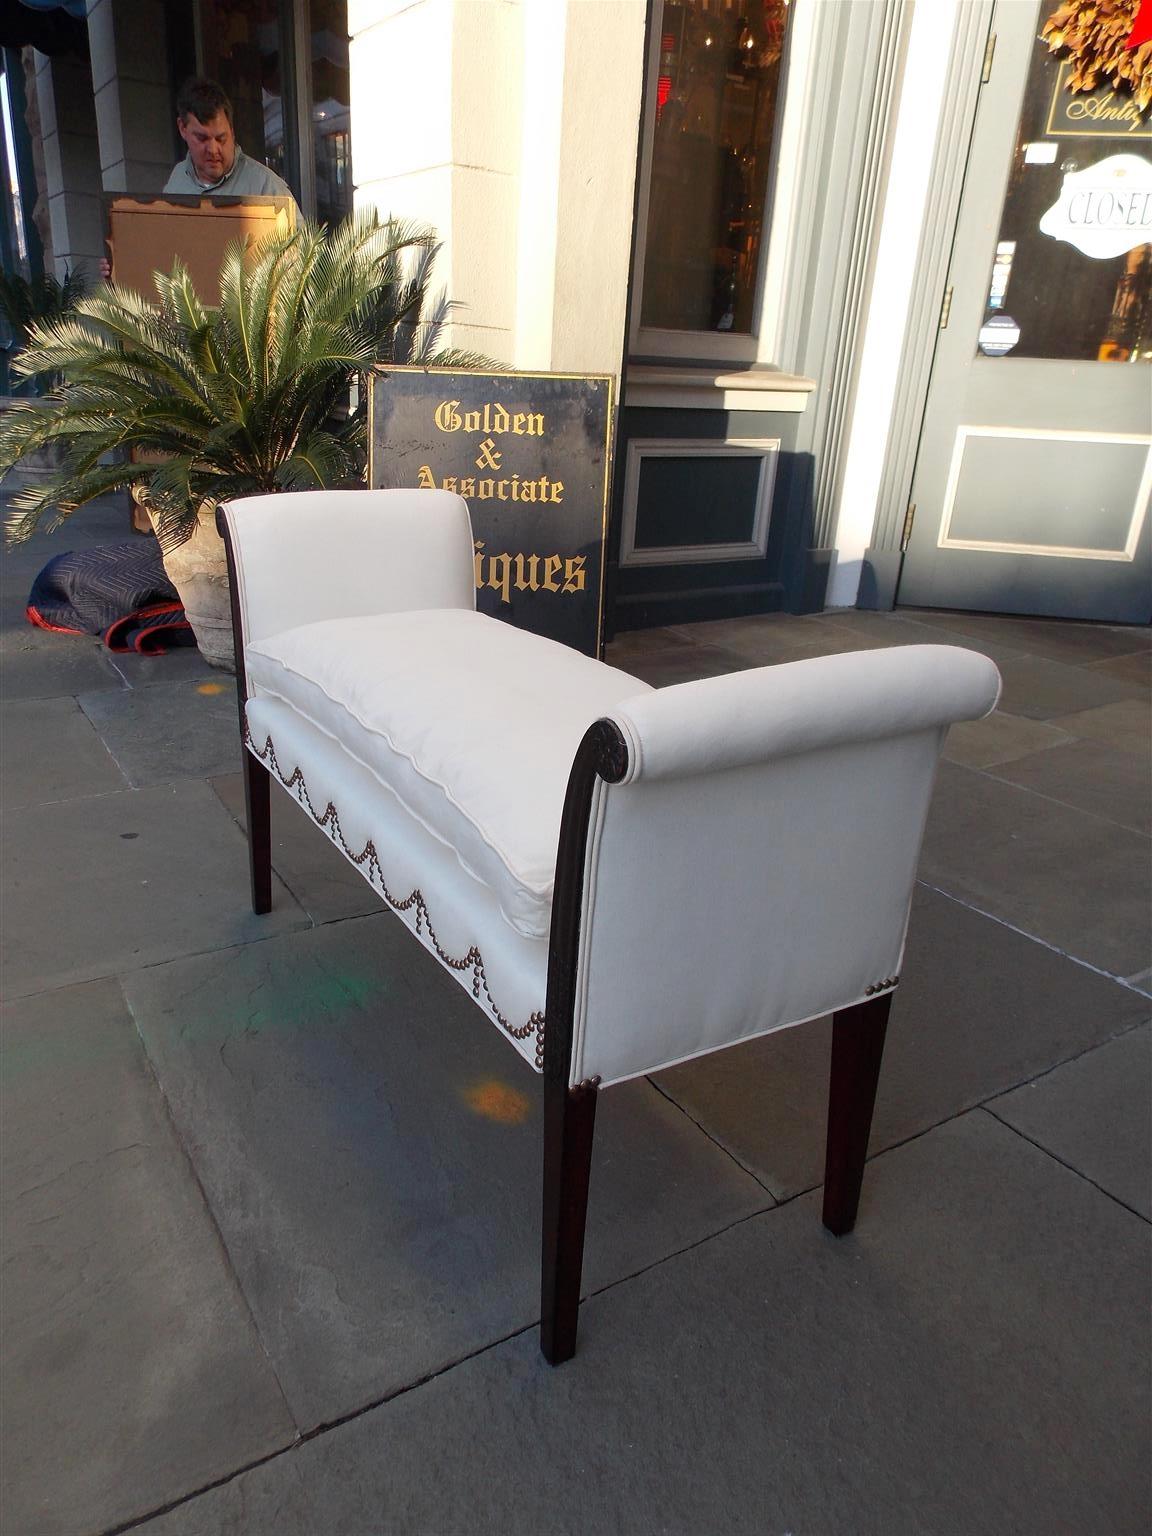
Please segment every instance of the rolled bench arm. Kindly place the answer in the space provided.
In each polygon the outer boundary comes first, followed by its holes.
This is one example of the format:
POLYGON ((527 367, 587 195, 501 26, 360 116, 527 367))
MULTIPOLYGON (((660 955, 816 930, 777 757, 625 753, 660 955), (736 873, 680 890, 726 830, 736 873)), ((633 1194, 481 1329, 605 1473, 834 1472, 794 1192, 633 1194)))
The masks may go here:
POLYGON ((976 653, 955 647, 926 645, 840 655, 757 669, 670 687, 640 695, 615 709, 610 716, 627 745, 628 765, 620 784, 708 773, 816 751, 845 742, 863 742, 945 727, 955 721, 981 718, 994 708, 1000 693, 1000 675, 991 661, 976 653))
POLYGON ((442 491, 357 490, 275 494, 241 499, 221 505, 216 521, 230 543, 244 645, 281 631, 325 619, 433 608, 474 608, 473 543, 467 504, 458 496, 442 491))

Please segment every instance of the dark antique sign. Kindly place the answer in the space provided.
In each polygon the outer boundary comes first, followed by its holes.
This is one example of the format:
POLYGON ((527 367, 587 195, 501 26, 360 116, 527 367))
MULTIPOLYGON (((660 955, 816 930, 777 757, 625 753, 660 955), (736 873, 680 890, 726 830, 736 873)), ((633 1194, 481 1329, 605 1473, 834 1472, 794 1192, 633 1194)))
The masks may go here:
POLYGON ((478 609, 597 657, 602 641, 604 568, 613 394, 611 376, 532 373, 486 373, 408 366, 384 366, 369 381, 369 485, 374 488, 437 488, 457 492, 468 502, 473 526, 478 609))
POLYGON ((1152 139, 1152 121, 1140 111, 1131 92, 1111 90, 1102 80, 1091 92, 1072 93, 1068 86, 1068 76, 1073 64, 1066 60, 1060 65, 1052 93, 1045 133, 1049 137, 1106 137, 1139 141, 1152 139))

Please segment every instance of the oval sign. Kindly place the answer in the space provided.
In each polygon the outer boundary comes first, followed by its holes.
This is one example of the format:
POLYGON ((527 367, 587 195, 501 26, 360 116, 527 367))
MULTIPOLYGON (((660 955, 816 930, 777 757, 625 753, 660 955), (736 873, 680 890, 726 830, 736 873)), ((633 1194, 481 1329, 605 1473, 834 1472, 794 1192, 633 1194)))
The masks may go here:
POLYGON ((1107 158, 1086 169, 1065 174, 1059 199, 1041 218, 1039 228, 1044 234, 1072 244, 1091 259, 1113 258, 1152 240, 1152 162, 1131 154, 1118 154, 1107 158))

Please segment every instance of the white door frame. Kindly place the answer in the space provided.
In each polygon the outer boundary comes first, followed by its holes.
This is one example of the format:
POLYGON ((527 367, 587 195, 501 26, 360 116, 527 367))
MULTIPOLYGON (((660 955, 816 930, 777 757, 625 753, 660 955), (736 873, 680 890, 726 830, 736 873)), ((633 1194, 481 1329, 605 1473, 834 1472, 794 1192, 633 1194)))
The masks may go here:
POLYGON ((917 46, 937 46, 951 23, 947 62, 935 96, 935 141, 929 163, 918 166, 909 213, 909 188, 889 176, 851 415, 846 431, 847 446, 836 498, 837 567, 829 594, 829 605, 891 608, 898 580, 906 517, 920 434, 925 412, 947 276, 955 240, 968 155, 982 84, 993 59, 994 0, 919 0, 909 41, 910 58, 893 127, 893 140, 912 133, 932 108, 917 93, 917 46), (918 214, 919 232, 909 285, 901 239, 918 214), (902 312, 893 313, 890 295, 903 281, 907 302, 902 312), (896 228, 900 237, 884 248, 883 227, 896 228), (904 333, 897 351, 893 343, 897 328, 904 333))

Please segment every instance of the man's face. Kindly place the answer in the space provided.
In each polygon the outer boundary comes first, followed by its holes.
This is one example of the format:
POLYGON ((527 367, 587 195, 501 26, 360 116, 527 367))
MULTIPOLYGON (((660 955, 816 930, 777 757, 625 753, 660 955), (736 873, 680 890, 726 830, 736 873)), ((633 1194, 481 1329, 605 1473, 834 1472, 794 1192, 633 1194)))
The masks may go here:
POLYGON ((179 132, 188 148, 196 178, 207 185, 216 182, 231 171, 235 159, 236 143, 233 128, 226 115, 222 111, 203 123, 192 114, 178 121, 179 132))

